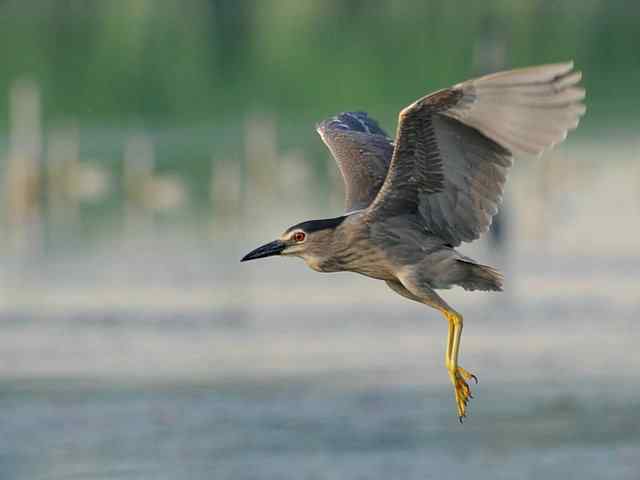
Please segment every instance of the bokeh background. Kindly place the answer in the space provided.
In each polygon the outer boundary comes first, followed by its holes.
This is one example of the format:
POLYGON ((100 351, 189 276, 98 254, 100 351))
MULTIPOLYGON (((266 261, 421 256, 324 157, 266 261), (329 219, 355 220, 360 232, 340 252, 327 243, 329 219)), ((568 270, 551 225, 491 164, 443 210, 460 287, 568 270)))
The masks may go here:
POLYGON ((190 0, 1 0, 0 15, 0 479, 167 478, 263 479, 514 478, 636 479, 640 477, 639 373, 640 263, 639 2, 594 0, 538 1, 190 0), (274 259, 240 265, 240 256, 298 221, 338 215, 342 206, 342 180, 314 128, 315 123, 342 110, 367 110, 393 133, 398 110, 426 93, 490 71, 572 59, 584 74, 588 112, 568 141, 539 159, 517 159, 499 221, 487 238, 461 250, 504 271, 507 291, 499 294, 444 292, 445 298, 466 316, 460 362, 480 377, 467 423, 459 426, 443 361, 446 325, 438 313, 395 295, 382 283, 354 275, 318 275, 298 261, 274 259))

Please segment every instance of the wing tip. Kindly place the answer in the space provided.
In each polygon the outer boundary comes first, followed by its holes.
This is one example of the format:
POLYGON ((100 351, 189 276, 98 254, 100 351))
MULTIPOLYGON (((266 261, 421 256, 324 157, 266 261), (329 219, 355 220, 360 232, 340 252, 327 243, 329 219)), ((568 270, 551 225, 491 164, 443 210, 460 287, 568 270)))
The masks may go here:
POLYGON ((522 154, 538 156, 565 140, 569 132, 577 128, 581 119, 587 110, 584 100, 587 96, 586 89, 579 84, 582 79, 582 72, 573 70, 575 64, 573 60, 548 64, 501 72, 461 84, 467 95, 473 94, 478 102, 482 98, 482 106, 474 115, 460 106, 453 116, 477 129, 508 149, 514 154, 522 154), (531 119, 523 120, 522 125, 514 125, 514 119, 523 119, 532 115, 531 119), (558 130, 554 133, 549 131, 551 127, 558 130), (487 125, 487 117, 491 117, 491 123, 487 125), (525 124, 532 128, 523 129, 525 124), (536 130, 536 120, 540 126, 536 130))
MULTIPOLYGON (((575 64, 572 59, 564 62, 551 63, 508 70, 498 72, 457 84, 456 87, 465 87, 470 84, 478 86, 493 85, 512 85, 543 82, 555 83, 573 75, 573 71, 575 64)), ((579 71, 577 81, 566 84, 568 85, 576 83, 583 77, 579 71)))

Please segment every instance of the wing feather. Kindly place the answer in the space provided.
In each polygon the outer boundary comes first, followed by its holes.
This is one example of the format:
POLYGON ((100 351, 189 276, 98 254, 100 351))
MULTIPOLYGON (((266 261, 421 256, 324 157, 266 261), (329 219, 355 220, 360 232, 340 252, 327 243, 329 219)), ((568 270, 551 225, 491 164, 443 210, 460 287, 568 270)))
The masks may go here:
POLYGON ((345 184, 345 210, 349 212, 366 208, 376 196, 386 177, 394 147, 392 139, 380 128, 376 121, 363 112, 344 112, 322 122, 317 125, 317 130, 326 145, 337 163, 345 184))
POLYGON ((368 211, 368 218, 375 221, 389 216, 408 214, 421 218, 425 228, 452 245, 474 240, 487 230, 502 200, 503 191, 513 154, 527 153, 537 155, 565 139, 568 131, 577 127, 580 118, 585 112, 584 100, 585 90, 577 85, 581 79, 581 73, 573 71, 573 62, 568 62, 509 71, 470 80, 419 99, 400 113, 392 161, 385 181, 368 211))

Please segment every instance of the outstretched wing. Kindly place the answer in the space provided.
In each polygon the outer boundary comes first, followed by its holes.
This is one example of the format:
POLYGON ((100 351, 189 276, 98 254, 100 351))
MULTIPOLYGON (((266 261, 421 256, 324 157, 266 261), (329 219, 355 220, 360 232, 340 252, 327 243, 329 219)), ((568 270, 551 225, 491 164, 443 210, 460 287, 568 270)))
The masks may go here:
POLYGON ((537 155, 565 139, 568 130, 576 128, 585 108, 582 102, 586 92, 577 85, 581 78, 580 72, 572 72, 573 66, 571 62, 508 71, 468 81, 423 97, 401 111, 396 137, 396 144, 387 178, 368 212, 369 218, 373 220, 404 214, 417 214, 428 230, 454 246, 462 242, 475 240, 488 229, 501 201, 508 168, 512 165, 512 154, 526 153, 537 155))
POLYGON ((372 119, 364 112, 344 112, 317 125, 317 130, 337 162, 345 184, 345 208, 347 212, 363 209, 369 206, 376 196, 386 177, 393 151, 393 141, 379 126, 376 121, 372 119))

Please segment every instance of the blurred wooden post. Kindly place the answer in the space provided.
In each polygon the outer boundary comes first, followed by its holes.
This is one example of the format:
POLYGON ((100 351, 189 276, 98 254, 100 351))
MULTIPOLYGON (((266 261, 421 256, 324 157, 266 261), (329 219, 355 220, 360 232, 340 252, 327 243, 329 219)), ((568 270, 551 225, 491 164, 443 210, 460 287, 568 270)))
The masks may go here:
POLYGON ((78 131, 74 125, 61 128, 53 129, 49 135, 47 146, 46 168, 47 172, 47 200, 49 224, 53 235, 67 237, 75 235, 74 226, 80 222, 80 207, 82 202, 95 202, 101 200, 109 193, 111 186, 111 175, 107 169, 94 163, 80 161, 80 145, 78 131))
POLYGON ((145 210, 143 200, 144 186, 152 177, 155 160, 153 144, 149 137, 142 134, 130 136, 125 146, 124 157, 125 222, 125 232, 127 236, 135 235, 150 228, 151 224, 151 219, 145 210))
POLYGON ((239 224, 237 218, 244 218, 244 210, 242 202, 242 174, 240 161, 216 161, 212 158, 211 165, 211 174, 209 188, 210 200, 212 205, 213 219, 211 227, 212 237, 223 231, 228 232, 228 227, 233 228, 239 224))
POLYGON ((42 244, 41 203, 41 175, 40 171, 42 147, 41 114, 40 94, 37 84, 29 80, 23 79, 17 81, 11 86, 9 94, 9 150, 4 178, 4 218, 7 243, 15 254, 41 249, 42 244))
POLYGON ((248 120, 245 130, 245 152, 247 183, 245 191, 246 196, 243 200, 246 207, 246 212, 249 217, 260 217, 263 212, 260 206, 272 204, 279 193, 274 186, 278 183, 274 180, 280 175, 277 154, 277 138, 274 120, 270 116, 252 115, 248 120))
POLYGON ((290 150, 285 152, 281 152, 279 156, 279 166, 277 174, 276 184, 283 200, 285 205, 280 205, 280 208, 289 207, 291 215, 300 215, 309 214, 308 207, 312 200, 318 193, 318 182, 313 182, 313 173, 310 163, 305 158, 303 152, 296 150, 290 150))
POLYGON ((187 189, 183 181, 178 175, 172 174, 159 175, 154 173, 155 159, 155 153, 153 143, 147 135, 135 135, 130 138, 126 144, 124 158, 124 176, 126 203, 126 214, 125 227, 126 233, 136 235, 147 232, 153 227, 153 213, 171 211, 185 205, 188 200, 187 189))
POLYGON ((276 125, 273 117, 254 115, 247 121, 245 144, 247 183, 246 196, 243 200, 248 217, 254 220, 266 220, 264 216, 265 206, 277 204, 278 212, 288 208, 291 213, 302 206, 300 199, 309 202, 316 192, 312 190, 316 187, 311 181, 312 171, 309 163, 305 161, 303 153, 297 150, 291 150, 284 152, 278 147, 276 125))
POLYGON ((79 213, 78 203, 68 195, 68 179, 79 163, 79 145, 77 129, 73 126, 62 129, 56 129, 50 132, 47 149, 47 178, 48 206, 50 218, 54 227, 63 226, 65 231, 71 225, 78 223, 79 213))

